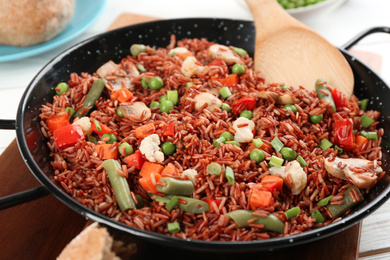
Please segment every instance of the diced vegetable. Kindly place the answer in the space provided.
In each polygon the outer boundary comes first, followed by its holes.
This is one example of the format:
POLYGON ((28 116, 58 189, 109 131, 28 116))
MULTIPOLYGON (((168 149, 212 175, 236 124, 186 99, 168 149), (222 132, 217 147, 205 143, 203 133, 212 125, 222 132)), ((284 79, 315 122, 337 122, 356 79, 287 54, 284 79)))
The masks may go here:
POLYGON ((222 85, 229 87, 232 87, 239 83, 239 78, 237 74, 231 74, 229 75, 225 78, 218 79, 219 82, 223 84, 222 85))
POLYGON ((343 203, 338 205, 334 204, 330 204, 326 205, 327 208, 331 214, 333 218, 334 219, 338 217, 343 215, 346 211, 364 200, 364 199, 358 187, 354 186, 351 186, 344 192, 343 203), (352 191, 354 194, 354 196, 351 196, 352 191))
POLYGON ((269 190, 272 194, 274 190, 279 190, 277 191, 282 192, 283 190, 283 179, 279 177, 272 175, 266 175, 268 176, 264 176, 261 180, 262 187, 267 188, 265 189, 269 190))
POLYGON ((176 221, 174 222, 168 223, 167 226, 168 230, 171 234, 175 234, 179 232, 180 232, 180 224, 176 221))
POLYGON ((237 141, 226 141, 223 143, 227 144, 236 145, 234 146, 240 147, 240 143, 237 141))
POLYGON ((113 131, 112 129, 104 124, 101 123, 96 120, 95 119, 91 125, 92 131, 101 136, 108 133, 112 133, 113 131))
POLYGON ((167 123, 163 132, 162 135, 165 137, 169 136, 172 137, 175 135, 175 123, 172 121, 171 121, 167 123))
POLYGON ((233 134, 232 134, 229 132, 226 131, 224 132, 220 135, 220 137, 224 137, 226 140, 227 141, 234 140, 234 138, 233 134))
POLYGON ((169 164, 165 166, 161 173, 162 176, 174 176, 178 175, 178 169, 174 166, 175 165, 171 163, 167 163, 169 164))
POLYGON ((220 175, 222 171, 222 167, 219 163, 213 162, 208 165, 207 170, 210 175, 214 175, 218 176, 220 175))
POLYGON ((118 150, 116 149, 109 149, 111 148, 111 144, 99 144, 95 146, 95 152, 97 152, 99 154, 101 150, 103 150, 102 155, 102 159, 104 160, 111 159, 115 159, 116 161, 118 154, 118 150))
POLYGON ((284 145, 279 139, 276 135, 271 142, 272 147, 278 152, 282 151, 281 150, 284 146, 284 145))
POLYGON ((69 85, 67 83, 63 82, 62 82, 58 84, 55 89, 57 95, 61 95, 65 93, 67 93, 67 92, 69 89, 69 85))
POLYGON ((168 211, 171 211, 179 202, 178 198, 177 196, 173 196, 166 204, 166 207, 168 211))
POLYGON ((314 124, 319 124, 323 119, 323 114, 318 114, 320 115, 311 115, 310 118, 310 122, 314 124))
POLYGON ((164 83, 160 76, 159 78, 157 75, 157 77, 151 78, 148 82, 148 87, 152 90, 157 90, 161 89, 164 85, 164 83))
POLYGON ((138 70, 142 73, 145 73, 147 71, 143 65, 141 64, 137 64, 136 66, 138 70))
POLYGON ((111 99, 113 100, 117 100, 121 103, 130 101, 134 97, 131 91, 126 88, 122 88, 116 91, 113 91, 110 96, 111 99))
POLYGON ((220 93, 222 97, 223 98, 225 99, 231 96, 232 94, 229 88, 227 87, 222 87, 219 92, 220 92, 220 93))
POLYGON ((213 141, 213 144, 215 148, 220 148, 220 144, 225 142, 227 140, 223 137, 219 137, 219 138, 213 141))
POLYGON ((105 160, 102 164, 107 173, 111 184, 114 191, 115 197, 119 206, 121 211, 125 211, 136 208, 136 206, 132 198, 130 193, 130 189, 128 183, 126 179, 118 174, 117 171, 122 169, 118 161, 111 159, 105 160))
POLYGON ((150 135, 155 133, 155 127, 153 123, 149 123, 141 126, 137 128, 136 128, 135 132, 135 136, 138 138, 142 139, 150 135))
POLYGON ((171 101, 167 100, 162 100, 164 101, 160 101, 160 112, 162 113, 166 112, 165 113, 169 114, 172 109, 174 108, 174 104, 171 101))
POLYGON ((81 126, 77 125, 68 125, 57 129, 53 132, 54 138, 55 143, 58 148, 64 148, 75 144, 86 139, 83 132, 81 126))
POLYGON ((55 130, 66 126, 70 124, 69 119, 69 115, 66 113, 65 113, 61 115, 57 115, 55 114, 51 116, 47 119, 47 125, 50 131, 54 132, 55 130))
POLYGON ((214 202, 216 206, 218 209, 221 203, 221 200, 206 198, 201 200, 207 203, 208 203, 209 207, 210 210, 215 211, 213 205, 214 202))
POLYGON ((307 166, 307 162, 305 161, 301 155, 299 155, 296 160, 297 160, 299 164, 303 167, 306 167, 307 166))
POLYGON ((288 220, 299 215, 301 211, 300 207, 299 206, 295 206, 297 207, 294 207, 284 212, 285 215, 287 220, 288 220))
POLYGON ((333 146, 333 145, 327 138, 323 138, 320 142, 320 143, 319 147, 323 150, 325 151, 333 146))
POLYGON ((362 99, 364 100, 360 100, 360 104, 359 107, 362 111, 366 111, 367 109, 368 103, 368 99, 362 99))
POLYGON ((250 154, 250 159, 256 161, 254 162, 259 163, 264 160, 264 153, 260 150, 256 148, 252 150, 250 154))
POLYGON ((368 142, 368 138, 365 137, 361 135, 358 135, 356 138, 356 145, 354 149, 355 152, 358 153, 366 149, 367 144, 368 142))
POLYGON ((170 195, 181 195, 188 196, 192 194, 194 190, 194 184, 189 180, 182 180, 169 177, 163 177, 158 181, 167 184, 164 186, 157 185, 157 190, 160 192, 170 195))
POLYGON ((252 210, 255 210, 259 208, 266 208, 274 205, 274 200, 271 192, 267 190, 262 190, 255 188, 253 188, 251 192, 251 194, 249 198, 249 204, 252 210))
POLYGON ((258 219, 253 223, 259 224, 263 224, 264 225, 264 229, 270 231, 274 231, 283 234, 284 232, 284 223, 278 218, 272 214, 268 214, 268 216, 266 217, 260 217, 253 215, 253 211, 247 210, 237 210, 229 212, 226 214, 236 223, 238 228, 242 228, 249 227, 248 221, 254 218, 258 219))
POLYGON ((374 120, 365 114, 360 118, 361 125, 366 128, 367 128, 372 125, 375 121, 376 120, 374 120))
POLYGON ((145 161, 145 160, 142 156, 141 152, 138 149, 136 152, 124 158, 129 168, 134 166, 134 167, 139 170, 141 169, 145 161))
POLYGON ((233 47, 233 52, 234 52, 241 56, 245 56, 247 53, 248 52, 244 49, 236 47, 233 47))
POLYGON ((252 140, 253 144, 257 147, 255 148, 259 148, 263 145, 263 141, 259 138, 254 139, 252 140))
POLYGON ((171 101, 175 106, 177 104, 179 100, 178 95, 178 91, 176 90, 168 90, 167 93, 167 100, 171 101))
POLYGON ((324 217, 319 210, 316 209, 315 211, 314 209, 311 215, 312 218, 316 219, 316 223, 323 223, 325 222, 325 218, 324 217))
POLYGON ((70 119, 71 118, 72 118, 75 112, 75 110, 71 107, 66 107, 65 109, 65 113, 66 111, 70 119))
POLYGON ((244 74, 246 70, 245 65, 244 65, 240 63, 237 63, 232 66, 232 70, 231 72, 235 74, 240 75, 244 74))
POLYGON ((295 105, 291 104, 287 104, 283 107, 287 110, 288 113, 289 111, 289 110, 293 112, 293 114, 297 113, 298 111, 295 105))
POLYGON ((110 134, 106 133, 108 134, 104 134, 101 136, 101 140, 106 142, 107 144, 111 144, 117 141, 117 138, 115 134, 110 134))
POLYGON ((333 99, 332 96, 331 92, 327 86, 327 85, 326 81, 322 79, 318 79, 315 84, 315 88, 317 95, 320 100, 322 100, 327 103, 330 103, 332 111, 336 111, 336 107, 333 99))
POLYGON ((228 182, 228 183, 233 184, 235 183, 234 172, 232 168, 228 166, 226 166, 225 171, 225 177, 227 178, 228 182))
POLYGON ((161 175, 157 173, 153 172, 147 177, 143 177, 139 179, 139 182, 140 184, 147 193, 149 193, 154 194, 158 192, 156 185, 157 182, 161 179, 161 175))
POLYGON ((278 167, 280 168, 283 164, 284 160, 280 158, 273 155, 272 155, 270 160, 269 162, 269 166, 272 167, 278 167))
POLYGON ((229 112, 231 111, 231 107, 226 103, 222 103, 221 108, 221 110, 229 112))
POLYGON ((157 108, 159 108, 160 104, 158 101, 154 101, 152 102, 151 103, 149 107, 152 109, 157 108))
POLYGON ((343 107, 347 107, 347 102, 348 102, 346 97, 343 93, 339 91, 335 88, 334 88, 331 93, 335 104, 336 108, 343 107))
POLYGON ((139 173, 141 177, 151 177, 149 176, 153 173, 158 173, 160 174, 164 169, 165 168, 161 165, 160 164, 146 161, 143 164, 143 165, 140 172, 139 173))
POLYGON ((244 117, 250 120, 251 120, 253 116, 253 112, 249 110, 244 110, 240 113, 240 117, 244 117))
POLYGON ((333 195, 329 195, 331 196, 326 197, 318 202, 317 205, 318 206, 326 206, 329 202, 332 197, 333 199, 333 195))
POLYGON ((334 137, 336 144, 343 149, 349 151, 353 149, 354 149, 355 145, 353 129, 353 123, 351 119, 341 119, 343 120, 338 120, 335 122, 333 127, 335 132, 334 137))
POLYGON ((101 79, 96 79, 93 83, 92 87, 91 88, 88 92, 83 102, 83 106, 78 110, 76 112, 73 118, 77 117, 86 116, 91 110, 94 106, 96 102, 100 97, 103 91, 105 85, 105 81, 101 79))
POLYGON ((245 96, 247 97, 243 97, 233 102, 232 109, 234 113, 239 114, 244 110, 252 110, 256 104, 256 99, 255 99, 251 96, 245 96))

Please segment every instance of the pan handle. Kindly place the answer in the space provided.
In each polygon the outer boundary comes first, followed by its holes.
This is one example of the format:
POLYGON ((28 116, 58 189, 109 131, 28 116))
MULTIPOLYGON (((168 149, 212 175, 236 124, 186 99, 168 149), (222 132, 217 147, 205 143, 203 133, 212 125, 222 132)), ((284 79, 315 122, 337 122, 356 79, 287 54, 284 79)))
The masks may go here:
POLYGON ((361 40, 367 36, 376 33, 386 33, 390 34, 390 27, 373 27, 362 32, 349 41, 340 47, 346 50, 348 50, 358 43, 361 40))
MULTIPOLYGON (((11 207, 31 201, 40 198, 49 194, 49 191, 45 188, 43 186, 39 186, 39 187, 34 188, 21 192, 10 195, 0 198, 0 210, 6 209, 11 207)), ((8 120, 0 119, 0 129, 11 130, 15 130, 16 128, 16 121, 14 120, 8 120)))

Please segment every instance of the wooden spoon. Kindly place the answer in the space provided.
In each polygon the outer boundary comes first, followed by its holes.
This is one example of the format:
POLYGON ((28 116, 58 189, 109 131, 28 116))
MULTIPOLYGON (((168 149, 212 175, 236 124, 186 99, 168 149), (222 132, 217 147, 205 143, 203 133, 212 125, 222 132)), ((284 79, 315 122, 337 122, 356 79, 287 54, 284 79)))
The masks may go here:
POLYGON ((323 78, 331 85, 349 97, 353 94, 354 78, 353 73, 348 63, 340 51, 320 35, 291 16, 281 8, 276 0, 246 0, 253 16, 256 32, 256 38, 254 59, 255 69, 260 71, 267 83, 283 83, 289 86, 297 87, 301 86, 309 90, 314 90, 315 81, 319 78, 323 78))

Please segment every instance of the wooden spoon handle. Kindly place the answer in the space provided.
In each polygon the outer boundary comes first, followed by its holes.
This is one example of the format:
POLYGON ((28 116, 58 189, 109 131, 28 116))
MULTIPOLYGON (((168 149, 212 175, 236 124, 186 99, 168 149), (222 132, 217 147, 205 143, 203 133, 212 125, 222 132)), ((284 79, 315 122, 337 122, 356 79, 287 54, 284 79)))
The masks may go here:
POLYGON ((257 35, 257 39, 261 38, 265 38, 279 30, 281 30, 287 27, 295 26, 302 27, 307 27, 288 14, 279 4, 276 0, 245 0, 251 12, 253 17, 256 30, 257 34, 259 32, 262 34, 257 35))

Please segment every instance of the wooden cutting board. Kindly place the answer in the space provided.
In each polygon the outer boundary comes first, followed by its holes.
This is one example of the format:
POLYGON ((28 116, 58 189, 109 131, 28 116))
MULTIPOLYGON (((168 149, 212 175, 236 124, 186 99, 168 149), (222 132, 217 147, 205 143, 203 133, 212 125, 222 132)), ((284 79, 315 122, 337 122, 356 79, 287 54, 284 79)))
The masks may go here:
MULTIPOLYGON (((87 222, 82 216, 67 207, 51 195, 37 200, 0 211, 0 259, 4 260, 25 259, 55 259, 68 242, 83 229, 87 222)), ((312 259, 321 260, 354 259, 358 259, 361 223, 333 236, 310 243, 292 248, 270 252, 250 254, 225 254, 221 253, 209 254, 169 248, 153 245, 140 241, 134 241, 138 246, 138 252, 130 259, 151 259, 152 257, 160 259, 254 259, 271 259, 275 260, 288 259, 312 259)), ((21 157, 15 139, 0 157, 0 196, 4 196, 31 188, 39 186, 38 182, 29 171, 21 157)), ((108 29, 109 30, 136 23, 147 21, 157 20, 157 18, 128 13, 124 13, 118 17, 108 29)), ((376 54, 357 51, 353 53, 379 72, 382 57, 376 54)))

